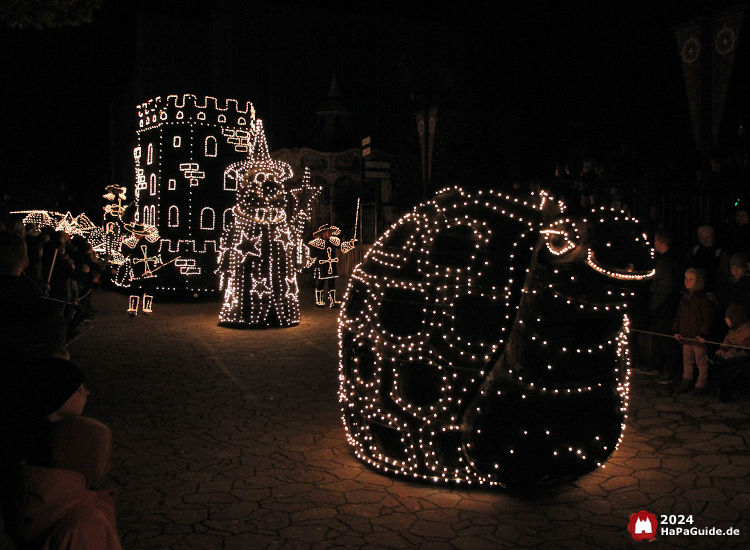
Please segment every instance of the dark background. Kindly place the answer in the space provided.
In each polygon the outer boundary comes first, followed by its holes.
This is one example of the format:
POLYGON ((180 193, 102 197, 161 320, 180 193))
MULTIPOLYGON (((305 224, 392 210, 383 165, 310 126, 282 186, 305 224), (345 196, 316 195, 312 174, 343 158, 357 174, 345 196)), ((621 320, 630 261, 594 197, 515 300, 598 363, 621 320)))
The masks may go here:
MULTIPOLYGON (((316 109, 325 98, 334 73, 343 98, 354 111, 358 135, 372 135, 374 145, 402 157, 405 171, 413 170, 414 188, 420 188, 415 110, 434 104, 439 105, 434 188, 447 184, 498 186, 514 178, 545 178, 553 176, 556 163, 568 162, 573 171, 589 158, 631 172, 633 177, 659 173, 657 180, 674 184, 690 180, 702 160, 695 151, 680 58, 671 26, 733 3, 691 1, 568 3, 453 3, 441 7, 405 2, 248 2, 232 0, 139 2, 107 0, 91 24, 53 29, 0 27, 0 123, 0 208, 4 210, 41 208, 78 212, 100 210, 104 186, 112 182, 132 187, 132 145, 136 131, 135 104, 155 96, 188 93, 252 101, 265 126, 271 148, 302 146, 314 126, 316 109)), ((742 29, 725 112, 722 139, 729 147, 748 114, 748 29, 742 29)))

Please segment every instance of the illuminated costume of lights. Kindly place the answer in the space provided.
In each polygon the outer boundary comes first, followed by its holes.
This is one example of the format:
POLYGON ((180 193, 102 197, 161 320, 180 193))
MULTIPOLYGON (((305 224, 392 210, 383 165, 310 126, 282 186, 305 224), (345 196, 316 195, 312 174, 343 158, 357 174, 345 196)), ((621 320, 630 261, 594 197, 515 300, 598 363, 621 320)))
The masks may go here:
POLYGON ((355 248, 356 239, 342 242, 338 236, 341 232, 339 228, 328 224, 323 224, 313 234, 316 238, 308 242, 309 254, 308 267, 313 266, 313 274, 316 281, 316 306, 325 307, 324 289, 327 281, 329 298, 329 307, 337 307, 341 303, 336 298, 335 280, 338 276, 337 267, 338 260, 336 251, 339 247, 342 253, 347 253, 355 248))
POLYGON ((125 260, 121 250, 123 240, 127 236, 124 231, 124 224, 122 218, 128 205, 124 205, 123 202, 126 198, 126 188, 115 185, 110 185, 106 187, 106 193, 102 196, 109 201, 117 201, 104 206, 103 225, 102 237, 97 243, 91 243, 95 251, 101 258, 105 259, 112 265, 119 266, 123 264, 125 260))
POLYGON ((544 194, 523 198, 492 191, 469 192, 456 188, 446 190, 405 216, 378 240, 352 275, 340 320, 340 399, 347 436, 358 457, 381 471, 432 481, 517 486, 552 483, 582 475, 606 461, 620 442, 626 419, 629 361, 627 303, 639 283, 653 276, 653 252, 636 221, 624 213, 596 209, 583 218, 566 217, 563 204, 544 194))
POLYGON ((36 224, 39 228, 46 227, 50 227, 57 231, 62 231, 70 235, 78 235, 83 237, 90 242, 96 242, 103 234, 102 229, 94 225, 84 212, 74 218, 70 212, 64 214, 57 212, 41 210, 12 211, 11 214, 27 214, 22 221, 23 225, 30 224, 36 224))
POLYGON ((226 226, 220 240, 218 267, 221 288, 224 292, 224 300, 220 313, 219 323, 225 325, 266 326, 291 326, 299 323, 299 304, 295 250, 299 249, 299 235, 308 216, 309 203, 317 192, 309 186, 309 174, 305 175, 303 188, 287 190, 283 184, 294 175, 288 164, 270 159, 262 121, 257 119, 246 136, 248 160, 230 165, 226 170, 224 177, 237 182, 237 204, 232 210, 233 221, 226 226), (287 194, 295 198, 290 219, 287 209, 287 194), (306 200, 299 198, 304 191, 308 191, 306 200))
MULTIPOLYGON (((145 291, 142 298, 142 309, 144 314, 149 316, 152 312, 153 300, 153 286, 156 275, 153 273, 164 265, 160 254, 156 253, 155 243, 159 240, 158 230, 153 226, 137 223, 127 224, 123 227, 130 232, 130 236, 123 240, 123 244, 133 250, 119 267, 115 281, 118 286, 125 287, 137 287, 145 291)), ((137 315, 140 299, 140 295, 130 295, 127 312, 132 316, 137 315)))

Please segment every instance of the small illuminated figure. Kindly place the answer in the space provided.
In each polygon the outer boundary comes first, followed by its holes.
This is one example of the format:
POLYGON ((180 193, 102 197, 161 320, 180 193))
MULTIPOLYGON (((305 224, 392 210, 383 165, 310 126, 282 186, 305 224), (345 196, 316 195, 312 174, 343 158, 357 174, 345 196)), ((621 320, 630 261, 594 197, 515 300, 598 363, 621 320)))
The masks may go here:
POLYGON ((325 284, 328 283, 329 307, 334 308, 339 306, 341 302, 336 299, 335 281, 338 276, 337 267, 339 260, 336 255, 336 249, 340 248, 342 253, 347 253, 355 248, 356 238, 342 242, 338 236, 341 232, 339 228, 325 223, 312 234, 315 238, 307 243, 310 251, 308 266, 313 266, 313 274, 316 281, 316 306, 325 307, 325 284))
POLYGON ((313 194, 306 180, 302 190, 287 190, 284 183, 294 175, 288 164, 270 158, 261 119, 256 121, 251 131, 247 135, 248 160, 230 165, 225 172, 225 176, 237 182, 237 203, 232 210, 233 220, 225 226, 220 242, 217 272, 220 276, 220 287, 225 293, 219 321, 222 325, 267 326, 291 326, 299 323, 299 302, 295 263, 295 250, 299 248, 298 236, 301 232, 301 226, 308 219, 307 210, 313 194), (290 194, 295 197, 292 207, 288 208, 287 199, 290 194), (308 192, 307 200, 298 200, 299 192, 308 192))
POLYGON ((118 266, 124 264, 125 258, 120 250, 125 236, 123 232, 124 225, 122 220, 125 210, 130 206, 122 203, 126 198, 126 188, 115 185, 110 185, 106 187, 106 193, 102 196, 109 201, 116 201, 118 202, 105 205, 104 210, 102 236, 100 241, 92 244, 95 250, 99 256, 107 260, 110 264, 118 266))
MULTIPOLYGON (((136 223, 125 223, 124 228, 130 232, 130 236, 123 240, 123 244, 134 251, 127 256, 117 272, 116 282, 118 286, 138 288, 144 290, 142 308, 144 314, 149 316, 152 312, 153 300, 153 288, 155 277, 154 272, 164 266, 160 254, 154 254, 152 245, 159 240, 158 230, 153 226, 136 223)), ((130 295, 127 312, 131 316, 137 315, 140 299, 140 295, 130 295)))

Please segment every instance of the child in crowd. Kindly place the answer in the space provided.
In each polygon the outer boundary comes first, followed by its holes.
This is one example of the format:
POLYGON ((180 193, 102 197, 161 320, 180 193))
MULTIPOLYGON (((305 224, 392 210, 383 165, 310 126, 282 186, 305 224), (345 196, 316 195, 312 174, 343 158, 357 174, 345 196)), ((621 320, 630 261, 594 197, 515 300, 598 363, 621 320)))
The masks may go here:
POLYGON ((729 330, 716 354, 716 381, 719 388, 719 397, 721 401, 727 401, 731 399, 732 392, 740 382, 747 381, 750 376, 750 323, 747 319, 745 311, 741 305, 732 305, 727 309, 725 320, 729 330))
POLYGON ((678 393, 687 393, 689 390, 691 395, 702 395, 706 393, 709 365, 706 350, 705 340, 711 327, 712 319, 712 305, 708 295, 704 288, 704 278, 703 271, 694 268, 690 268, 685 271, 685 287, 673 325, 674 337, 682 344, 683 358, 683 379, 677 390, 678 393), (693 388, 694 369, 697 364, 698 377, 693 388))
POLYGON ((724 311, 730 306, 736 304, 742 305, 746 311, 750 311, 750 275, 748 275, 748 257, 742 252, 734 253, 730 258, 730 266, 731 276, 725 278, 720 299, 724 311))
POLYGON ((69 360, 51 356, 33 360, 26 364, 9 366, 0 390, 0 468, 0 502, 5 530, 18 546, 63 549, 120 549, 116 533, 112 497, 90 491, 91 484, 101 479, 109 462, 109 449, 111 437, 107 428, 95 420, 79 418, 85 406, 89 392, 85 387, 83 373, 69 360), (19 494, 19 485, 24 492, 19 494))

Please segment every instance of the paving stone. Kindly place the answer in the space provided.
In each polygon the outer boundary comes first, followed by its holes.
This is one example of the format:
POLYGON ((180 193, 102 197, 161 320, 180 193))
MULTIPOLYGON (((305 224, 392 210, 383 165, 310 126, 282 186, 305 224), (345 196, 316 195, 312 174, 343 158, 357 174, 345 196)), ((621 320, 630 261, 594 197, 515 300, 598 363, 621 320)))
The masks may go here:
POLYGON ((219 302, 157 302, 152 317, 129 318, 122 309, 126 297, 110 291, 97 291, 93 301, 99 312, 93 329, 70 346, 71 357, 84 370, 91 393, 86 413, 108 423, 114 435, 110 483, 119 487, 118 526, 125 549, 324 550, 328 548, 364 550, 390 548, 445 550, 517 548, 587 550, 595 548, 630 549, 635 544, 626 529, 629 516, 641 509, 660 514, 692 514, 707 526, 747 525, 736 542, 707 537, 659 537, 659 548, 749 548, 750 540, 750 408, 745 393, 725 405, 714 397, 670 396, 649 377, 632 377, 629 416, 622 443, 604 467, 572 482, 523 494, 496 488, 423 483, 382 475, 360 462, 348 446, 337 400, 338 358, 334 312, 312 307, 312 287, 302 284, 302 322, 297 328, 268 330, 234 330, 217 326, 219 302), (112 354, 114 342, 138 342, 138 346, 122 345, 112 354))

